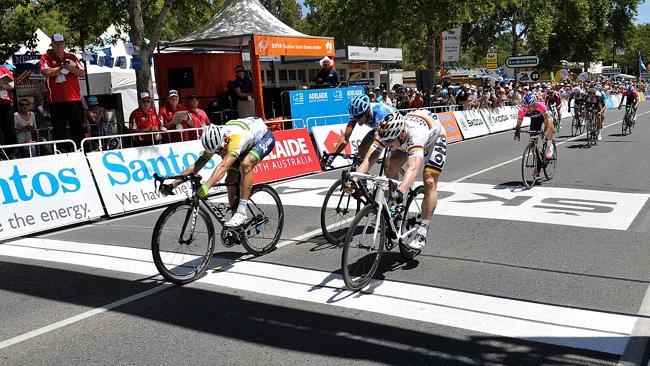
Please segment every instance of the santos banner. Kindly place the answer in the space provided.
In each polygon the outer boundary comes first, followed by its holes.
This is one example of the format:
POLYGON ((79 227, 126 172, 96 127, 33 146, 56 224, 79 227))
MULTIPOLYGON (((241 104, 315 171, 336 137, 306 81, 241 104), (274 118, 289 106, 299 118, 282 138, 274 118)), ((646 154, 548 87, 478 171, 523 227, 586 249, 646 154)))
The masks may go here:
MULTIPOLYGON (((152 174, 156 173, 161 176, 168 176, 181 174, 184 169, 196 161, 203 149, 200 140, 189 141, 169 144, 88 153, 87 157, 90 164, 109 216, 149 207, 153 207, 188 197, 191 192, 189 183, 178 186, 175 190, 176 194, 165 197, 156 191, 152 174)), ((205 180, 222 159, 215 155, 199 173, 205 180)))
POLYGON ((95 185, 83 153, 71 153, 0 162, 0 204, 3 213, 0 217, 0 240, 6 239, 86 221, 99 217, 104 214, 95 185))
MULTIPOLYGON (((322 157, 324 152, 332 153, 336 145, 346 128, 347 124, 335 124, 337 125, 319 126, 312 128, 314 139, 322 157)), ((371 128, 365 124, 360 126, 356 125, 345 148, 341 153, 344 154, 355 154, 358 152, 358 148, 365 136, 371 131, 371 128)), ((332 164, 332 167, 338 167, 350 165, 352 163, 351 159, 345 159, 341 157, 336 157, 332 164)))

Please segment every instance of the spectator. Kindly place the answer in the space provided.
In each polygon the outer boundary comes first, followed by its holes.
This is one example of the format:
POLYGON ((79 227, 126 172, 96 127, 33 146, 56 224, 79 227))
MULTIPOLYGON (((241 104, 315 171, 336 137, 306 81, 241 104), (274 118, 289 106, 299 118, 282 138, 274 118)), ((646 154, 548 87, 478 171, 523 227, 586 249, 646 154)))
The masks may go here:
POLYGON ((410 102, 410 108, 422 108, 424 105, 424 100, 420 91, 416 91, 415 94, 415 96, 413 98, 410 102))
MULTIPOLYGON (((90 137, 105 136, 106 134, 106 125, 108 121, 108 116, 106 110, 102 107, 100 105, 98 98, 95 96, 89 96, 86 102, 88 109, 86 112, 86 118, 88 125, 88 129, 90 133, 90 137)), ((97 149, 97 141, 93 140, 91 144, 93 151, 97 149)))
POLYGON ((399 109, 409 109, 410 107, 410 100, 407 94, 407 92, 405 88, 401 88, 400 90, 399 88, 399 95, 398 93, 396 108, 399 109))
POLYGON ((470 99, 469 88, 469 84, 463 84, 459 91, 456 94, 455 98, 455 102, 459 105, 458 110, 463 110, 465 109, 465 105, 470 102, 469 97, 470 99))
POLYGON ((237 99, 237 107, 240 118, 249 117, 255 117, 255 105, 253 95, 253 83, 245 69, 241 64, 235 67, 236 79, 232 81, 232 87, 237 99))
POLYGON ((84 75, 83 65, 78 60, 75 55, 65 51, 65 40, 63 35, 57 33, 52 36, 51 48, 40 58, 40 69, 45 79, 47 94, 47 100, 52 120, 54 139, 58 140, 67 139, 67 129, 69 125, 71 138, 78 146, 84 137, 83 124, 83 109, 81 99, 80 86, 78 78, 84 75))
MULTIPOLYGON (((147 91, 139 93, 139 107, 130 114, 129 121, 129 132, 132 133, 166 131, 166 128, 162 126, 161 122, 157 117, 156 112, 151 103, 151 97, 147 91)), ((141 146, 150 145, 154 143, 160 142, 161 138, 159 134, 145 136, 147 135, 134 136, 134 146, 141 146)))
POLYGON ((376 103, 376 96, 374 92, 370 92, 369 94, 370 102, 374 103, 375 101, 376 103))
MULTIPOLYGON (((179 112, 188 110, 185 106, 179 103, 180 98, 177 90, 171 89, 165 104, 160 110, 157 117, 160 119, 162 126, 168 131, 189 128, 188 121, 190 117, 183 118, 180 124, 172 124, 175 115, 179 112)), ((170 142, 181 142, 185 136, 182 136, 182 133, 170 133, 163 137, 163 142, 167 143, 170 142)))
MULTIPOLYGON (((211 123, 207 115, 204 110, 198 108, 199 102, 199 98, 195 95, 191 95, 188 99, 188 112, 189 116, 188 125, 192 128, 198 128, 209 125, 211 123)), ((197 139, 197 131, 188 131, 187 135, 187 139, 197 139)))
POLYGON ((324 58, 319 61, 321 68, 314 81, 318 85, 324 87, 339 87, 341 84, 338 72, 335 70, 333 61, 329 57, 325 56, 324 58))
MULTIPOLYGON (((35 116, 31 109, 31 102, 26 98, 20 98, 18 103, 19 107, 19 112, 14 113, 13 118, 13 123, 17 132, 16 135, 17 143, 24 144, 33 142, 32 137, 32 131, 35 131, 36 121, 35 116)), ((32 156, 35 154, 35 150, 33 146, 31 147, 25 146, 20 148, 20 156, 23 158, 27 158, 32 156)))
MULTIPOLYGON (((17 140, 14 128, 13 107, 13 99, 14 79, 11 71, 3 66, 0 66, 0 87, 0 145, 5 145, 16 144, 17 140)), ((6 152, 13 154, 15 150, 10 151, 6 152)))
MULTIPOLYGON (((387 105, 392 107, 394 105, 393 101, 389 95, 388 91, 384 90, 381 97, 382 97, 381 102, 387 105)), ((392 95, 392 92, 391 93, 392 95)))

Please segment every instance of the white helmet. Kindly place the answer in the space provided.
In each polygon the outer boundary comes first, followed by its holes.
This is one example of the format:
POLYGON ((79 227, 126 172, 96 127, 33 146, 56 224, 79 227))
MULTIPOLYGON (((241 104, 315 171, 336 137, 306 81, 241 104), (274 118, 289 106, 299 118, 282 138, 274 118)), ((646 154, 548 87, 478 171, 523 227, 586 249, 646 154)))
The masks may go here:
POLYGON ((393 140, 397 138, 404 129, 405 124, 402 115, 398 112, 394 112, 385 116, 381 123, 379 124, 378 129, 378 134, 381 141, 393 140))
POLYGON ((210 124, 203 130, 203 134, 201 139, 204 149, 209 152, 215 153, 219 151, 223 147, 224 143, 224 138, 223 133, 220 126, 210 124))

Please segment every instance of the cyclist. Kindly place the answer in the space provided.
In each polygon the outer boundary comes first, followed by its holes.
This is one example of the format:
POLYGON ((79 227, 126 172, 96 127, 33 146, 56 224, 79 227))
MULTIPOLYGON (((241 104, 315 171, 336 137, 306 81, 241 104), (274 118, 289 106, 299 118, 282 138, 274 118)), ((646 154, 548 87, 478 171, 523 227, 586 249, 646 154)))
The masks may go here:
POLYGON ((554 106, 554 111, 558 118, 558 122, 561 121, 561 109, 562 101, 560 95, 556 91, 549 87, 544 95, 544 102, 546 106, 550 109, 554 106))
POLYGON ((628 84, 626 89, 623 92, 621 96, 621 101, 618 107, 619 111, 623 103, 623 97, 626 101, 626 105, 634 109, 630 112, 633 113, 634 119, 634 124, 636 121, 636 112, 638 107, 640 103, 640 99, 638 93, 632 85, 628 84))
POLYGON ((598 120, 599 124, 598 129, 599 127, 597 139, 599 141, 603 140, 602 139, 602 131, 604 119, 604 114, 606 110, 605 97, 604 99, 603 93, 600 93, 595 87, 589 89, 587 95, 586 102, 587 108, 591 107, 596 108, 596 112, 598 113, 598 120))
POLYGON ((401 167, 406 163, 407 167, 403 178, 394 194, 394 198, 398 204, 403 200, 403 196, 413 185, 426 157, 423 172, 423 177, 425 189, 425 196, 422 208, 422 216, 417 229, 415 237, 407 246, 419 250, 425 246, 427 233, 430 222, 437 204, 437 184, 446 160, 446 131, 434 114, 425 110, 415 110, 402 117, 398 111, 387 115, 379 125, 377 138, 357 171, 365 174, 377 160, 385 147, 389 149, 386 164, 386 173, 389 178, 396 178, 401 167))
MULTIPOLYGON (((530 117, 530 131, 541 131, 544 123, 546 126, 545 137, 547 141, 552 141, 554 132, 553 129, 553 119, 546 106, 543 102, 538 101, 536 95, 530 92, 523 97, 523 104, 518 113, 517 124, 515 131, 515 139, 520 140, 521 127, 524 117, 530 117)), ((548 142, 545 153, 547 159, 551 159, 553 155, 553 147, 551 143, 548 142)))
POLYGON ((572 90, 569 96, 568 104, 571 108, 571 102, 573 99, 573 104, 574 114, 579 117, 579 126, 582 126, 584 124, 582 116, 582 107, 584 103, 582 91, 580 87, 576 85, 572 90))
MULTIPOLYGON (((394 107, 381 103, 372 103, 367 95, 359 95, 350 101, 348 109, 351 118, 346 127, 345 132, 341 136, 334 149, 332 154, 339 154, 345 147, 356 125, 361 126, 365 124, 372 128, 363 139, 358 147, 358 152, 359 156, 364 157, 367 151, 374 139, 377 126, 380 121, 387 115, 396 111, 394 107)), ((330 166, 335 157, 332 155, 326 160, 326 166, 330 166)))
MULTIPOLYGON (((203 197, 207 196, 210 188, 226 176, 226 183, 232 184, 237 182, 237 174, 241 174, 240 201, 235 213, 225 226, 236 227, 244 223, 247 219, 247 206, 253 183, 253 168, 274 149, 275 138, 262 119, 253 117, 248 117, 229 121, 224 126, 208 125, 203 131, 201 141, 205 149, 195 163, 184 170, 182 174, 196 173, 202 169, 215 154, 221 155, 222 160, 214 170, 212 174, 204 183, 196 193, 203 197)), ((183 182, 181 180, 177 180, 169 184, 161 185, 160 190, 163 195, 171 194, 172 189, 183 182)), ((236 187, 227 186, 230 208, 234 207, 236 187)))

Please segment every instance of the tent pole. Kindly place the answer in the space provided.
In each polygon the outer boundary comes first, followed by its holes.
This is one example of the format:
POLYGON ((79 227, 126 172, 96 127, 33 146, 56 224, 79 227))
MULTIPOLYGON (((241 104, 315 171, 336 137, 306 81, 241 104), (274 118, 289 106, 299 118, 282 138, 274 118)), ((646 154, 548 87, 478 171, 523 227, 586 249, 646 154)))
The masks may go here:
POLYGON ((88 75, 87 64, 86 60, 82 60, 84 66, 85 80, 86 86, 87 96, 90 96, 91 95, 90 90, 89 80, 88 75))
POLYGON ((256 115, 264 120, 265 120, 264 106, 263 97, 263 88, 261 76, 261 72, 260 59, 256 51, 256 45, 253 37, 252 36, 249 45, 253 75, 254 100, 256 109, 256 115))

